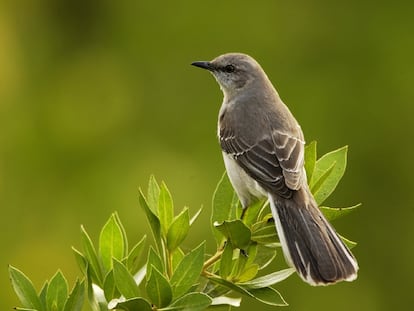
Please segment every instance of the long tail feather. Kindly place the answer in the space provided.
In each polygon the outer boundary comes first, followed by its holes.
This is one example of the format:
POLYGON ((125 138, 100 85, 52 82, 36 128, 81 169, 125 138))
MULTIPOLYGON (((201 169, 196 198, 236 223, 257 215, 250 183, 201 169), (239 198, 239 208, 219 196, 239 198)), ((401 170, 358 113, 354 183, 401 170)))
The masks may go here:
POLYGON ((291 266, 295 267, 298 273, 304 281, 312 285, 326 285, 335 283, 341 281, 352 281, 356 279, 358 267, 356 260, 348 248, 341 240, 338 235, 322 214, 309 191, 307 189, 299 190, 291 199, 283 199, 269 194, 269 198, 273 216, 275 219, 276 227, 286 260, 291 266))

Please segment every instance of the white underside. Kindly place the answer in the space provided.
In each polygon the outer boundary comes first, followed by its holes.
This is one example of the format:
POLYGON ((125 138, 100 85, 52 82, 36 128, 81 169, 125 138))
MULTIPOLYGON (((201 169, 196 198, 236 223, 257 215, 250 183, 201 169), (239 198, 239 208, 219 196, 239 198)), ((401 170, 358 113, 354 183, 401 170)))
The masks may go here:
POLYGON ((227 174, 242 204, 243 208, 248 207, 251 202, 252 197, 257 198, 266 198, 267 194, 258 183, 247 174, 237 163, 232 156, 224 152, 223 151, 223 155, 224 163, 226 168, 227 174))

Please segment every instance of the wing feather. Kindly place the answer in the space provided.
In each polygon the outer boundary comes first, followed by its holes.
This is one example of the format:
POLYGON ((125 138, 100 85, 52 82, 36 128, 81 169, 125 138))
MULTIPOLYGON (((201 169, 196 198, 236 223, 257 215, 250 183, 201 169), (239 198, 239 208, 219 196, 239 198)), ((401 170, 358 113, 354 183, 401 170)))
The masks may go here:
MULTIPOLYGON (((298 190, 301 186, 302 179, 304 172, 303 174, 304 158, 304 141, 302 137, 297 137, 280 131, 274 130, 272 134, 272 138, 274 142, 277 157, 282 168, 285 179, 286 185, 291 189, 298 190)), ((301 130, 299 132, 300 136, 302 136, 301 130)))
POLYGON ((274 130, 271 135, 266 136, 254 143, 249 143, 231 132, 220 129, 220 144, 223 151, 232 156, 248 175, 254 179, 265 189, 282 197, 288 198, 292 195, 292 191, 300 188, 303 171, 304 143, 302 139, 274 130))

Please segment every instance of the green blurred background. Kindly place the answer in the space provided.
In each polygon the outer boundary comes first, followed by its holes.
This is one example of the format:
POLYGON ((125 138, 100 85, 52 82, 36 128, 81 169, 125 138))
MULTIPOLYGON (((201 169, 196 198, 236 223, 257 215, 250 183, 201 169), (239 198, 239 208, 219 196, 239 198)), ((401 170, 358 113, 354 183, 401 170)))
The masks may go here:
MULTIPOLYGON (((356 282, 324 288, 311 288, 295 276, 277 286, 290 304, 289 310, 405 310, 410 309, 414 275, 414 206, 412 180, 413 167, 414 41, 413 1, 345 1, 212 1, 43 0, 34 1, 14 0, 0 3, 0 205, 1 211, 0 310, 8 310, 19 303, 8 281, 7 264, 12 264, 23 270, 38 287, 60 267, 72 284, 79 273, 69 246, 79 246, 79 228, 82 223, 94 238, 112 211, 118 211, 133 242, 149 231, 137 201, 137 187, 146 185, 150 173, 167 182, 178 208, 187 205, 194 213, 202 204, 206 208, 186 244, 192 246, 205 239, 209 240, 209 251, 214 248, 208 226, 210 202, 215 185, 224 170, 216 136, 216 119, 222 96, 213 78, 206 73, 189 65, 193 61, 210 59, 224 52, 237 51, 249 53, 260 62, 301 124, 308 141, 318 140, 320 154, 347 144, 350 148, 348 170, 329 205, 340 206, 363 202, 363 209, 335 223, 337 230, 360 243, 354 252, 359 260, 360 274, 356 282)), ((256 305, 247 300, 239 310, 249 310, 256 305)), ((273 309, 260 306, 261 310, 273 309)))

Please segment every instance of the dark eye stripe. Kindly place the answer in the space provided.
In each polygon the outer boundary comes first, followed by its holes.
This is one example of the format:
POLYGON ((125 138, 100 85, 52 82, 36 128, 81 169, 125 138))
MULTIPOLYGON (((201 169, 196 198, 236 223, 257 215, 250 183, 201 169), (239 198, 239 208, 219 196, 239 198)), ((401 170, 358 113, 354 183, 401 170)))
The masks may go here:
POLYGON ((232 65, 227 65, 224 67, 224 71, 228 73, 231 73, 235 71, 235 67, 232 65))

